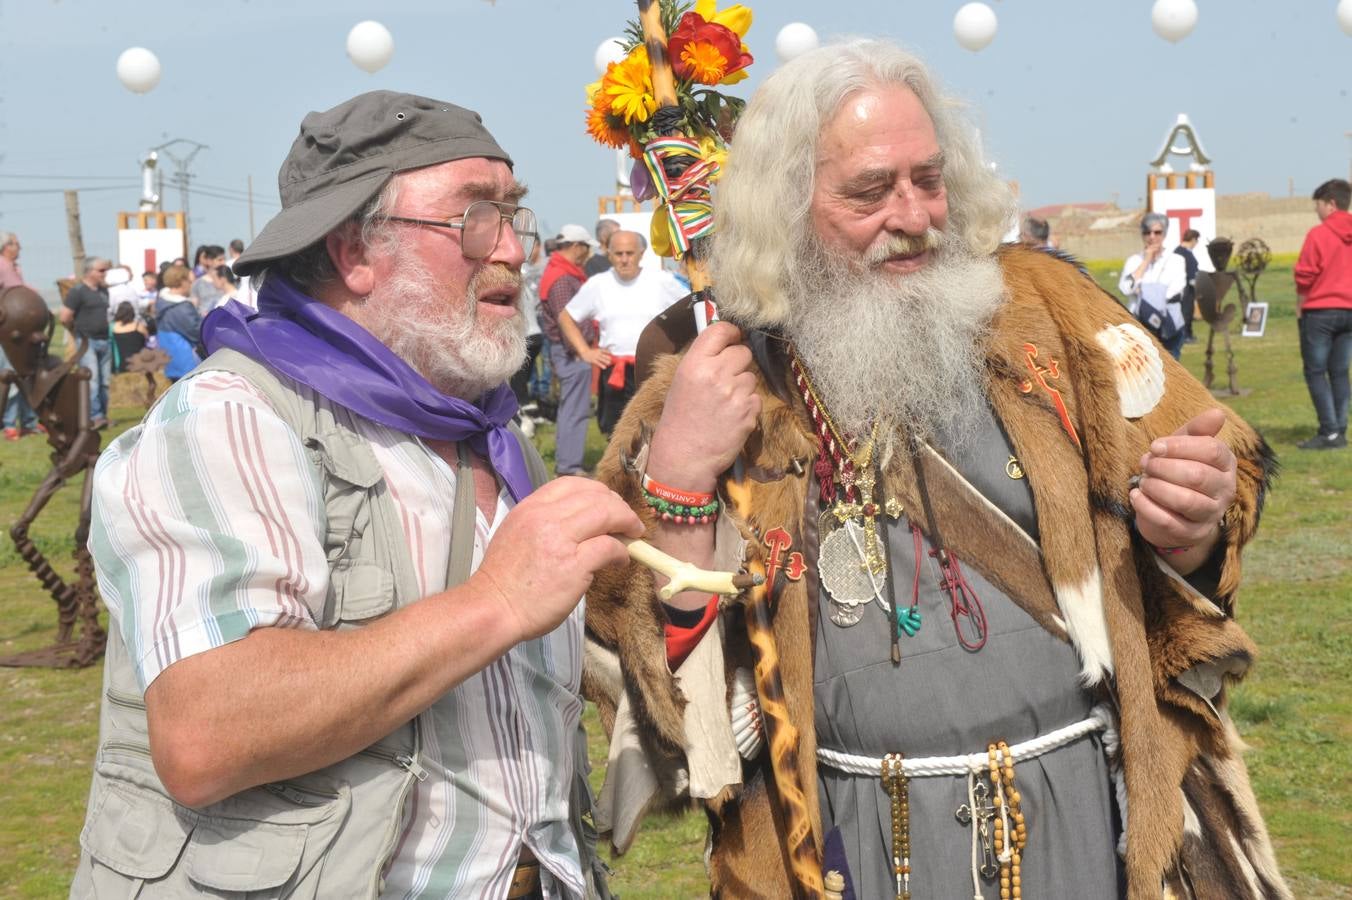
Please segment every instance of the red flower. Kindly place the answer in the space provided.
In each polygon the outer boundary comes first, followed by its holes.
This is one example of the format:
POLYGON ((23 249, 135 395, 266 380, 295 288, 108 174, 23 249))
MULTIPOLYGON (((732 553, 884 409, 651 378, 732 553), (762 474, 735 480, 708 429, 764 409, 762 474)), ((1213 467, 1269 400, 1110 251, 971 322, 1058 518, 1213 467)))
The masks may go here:
POLYGON ((726 26, 706 20, 696 12, 686 12, 669 38, 668 47, 674 72, 679 79, 711 85, 716 85, 728 76, 745 68, 753 62, 751 54, 744 51, 740 37, 726 26))

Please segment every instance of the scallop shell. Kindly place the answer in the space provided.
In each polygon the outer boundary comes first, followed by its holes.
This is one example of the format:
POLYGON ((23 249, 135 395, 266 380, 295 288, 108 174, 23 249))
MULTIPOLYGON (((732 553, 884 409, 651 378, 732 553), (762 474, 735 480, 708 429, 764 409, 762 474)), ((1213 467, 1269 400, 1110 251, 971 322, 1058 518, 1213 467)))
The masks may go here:
POLYGON ((752 760, 758 756, 764 744, 764 728, 752 673, 748 668, 738 668, 734 675, 730 704, 733 735, 740 755, 745 759, 752 760))
POLYGON ((1155 408, 1165 393, 1165 373, 1158 347, 1146 332, 1137 325, 1123 323, 1105 328, 1096 334, 1096 339, 1112 359, 1122 414, 1131 419, 1140 418, 1155 408))

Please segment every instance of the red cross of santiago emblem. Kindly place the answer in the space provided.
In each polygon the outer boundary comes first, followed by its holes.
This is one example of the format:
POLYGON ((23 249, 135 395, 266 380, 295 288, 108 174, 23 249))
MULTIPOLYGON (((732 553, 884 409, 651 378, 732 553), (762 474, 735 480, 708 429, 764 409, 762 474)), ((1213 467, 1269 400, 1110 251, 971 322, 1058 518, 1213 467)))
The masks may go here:
POLYGON ((773 586, 777 572, 782 569, 789 581, 799 581, 805 570, 805 563, 801 552, 795 551, 790 552, 792 545, 791 537, 783 527, 777 527, 766 532, 762 540, 769 549, 766 561, 766 586, 773 586))

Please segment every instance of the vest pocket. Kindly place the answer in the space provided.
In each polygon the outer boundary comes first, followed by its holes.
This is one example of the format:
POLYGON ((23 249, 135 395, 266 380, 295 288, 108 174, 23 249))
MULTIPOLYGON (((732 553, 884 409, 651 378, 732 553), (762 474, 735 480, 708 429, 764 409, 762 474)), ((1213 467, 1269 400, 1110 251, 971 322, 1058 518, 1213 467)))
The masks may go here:
POLYGON ((143 898, 211 897, 288 898, 310 900, 319 896, 325 855, 343 827, 351 807, 349 786, 314 776, 250 789, 199 811, 186 808, 143 783, 127 780, 126 756, 121 764, 99 764, 92 810, 81 835, 81 846, 94 863, 89 877, 99 896, 133 896, 143 898))
POLYGON ((177 861, 195 823, 195 815, 166 798, 137 785, 108 781, 103 784, 80 837, 82 848, 99 862, 127 878, 151 881, 165 877, 177 861))
POLYGON ((367 620, 391 611, 395 604, 395 587, 392 573, 377 565, 343 560, 332 567, 330 573, 330 585, 333 615, 338 622, 354 622, 367 620))

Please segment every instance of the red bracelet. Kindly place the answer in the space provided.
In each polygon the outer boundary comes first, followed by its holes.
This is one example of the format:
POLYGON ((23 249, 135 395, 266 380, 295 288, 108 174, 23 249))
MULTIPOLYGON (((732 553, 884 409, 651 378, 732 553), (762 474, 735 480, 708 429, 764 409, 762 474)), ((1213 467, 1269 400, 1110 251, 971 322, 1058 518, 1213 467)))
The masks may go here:
POLYGON ((713 492, 703 493, 697 493, 680 490, 658 482, 644 474, 642 478, 642 486, 644 491, 649 494, 675 504, 690 507, 701 507, 706 506, 713 502, 714 496, 713 492))

